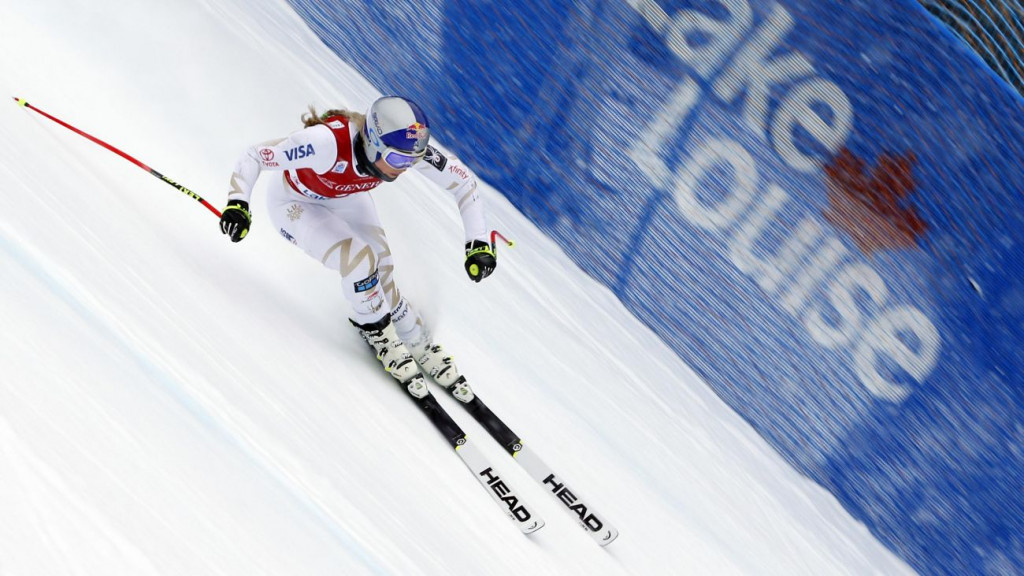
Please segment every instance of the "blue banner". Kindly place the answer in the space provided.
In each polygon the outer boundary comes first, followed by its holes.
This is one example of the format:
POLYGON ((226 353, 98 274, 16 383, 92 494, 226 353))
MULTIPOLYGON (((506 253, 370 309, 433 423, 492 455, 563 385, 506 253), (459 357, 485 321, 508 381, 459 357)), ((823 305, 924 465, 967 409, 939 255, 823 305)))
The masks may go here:
POLYGON ((428 109, 436 133, 564 248, 585 271, 606 284, 796 467, 826 487, 885 543, 924 574, 1005 573, 1024 570, 1024 377, 1024 258, 1024 189, 1022 100, 912 0, 637 0, 627 1, 567 0, 518 3, 472 0, 334 3, 291 0, 324 42, 387 93, 407 94, 428 109))

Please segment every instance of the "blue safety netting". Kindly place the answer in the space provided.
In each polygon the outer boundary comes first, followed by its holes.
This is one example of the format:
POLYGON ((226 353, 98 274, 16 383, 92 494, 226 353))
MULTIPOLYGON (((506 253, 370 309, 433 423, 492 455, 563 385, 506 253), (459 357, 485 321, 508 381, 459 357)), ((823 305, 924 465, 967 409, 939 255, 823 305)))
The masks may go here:
POLYGON ((408 95, 430 112, 434 133, 563 247, 582 269, 609 286, 628 308, 657 333, 797 468, 827 488, 879 538, 924 574, 1013 574, 1024 567, 1024 353, 1024 168, 1024 126, 1020 96, 959 38, 914 0, 540 0, 518 4, 496 0, 290 1, 325 43, 385 92, 408 95))
POLYGON ((954 32, 982 57, 986 64, 1002 78, 1016 88, 1018 92, 1024 92, 1024 9, 1018 0, 920 0, 921 4, 954 32))

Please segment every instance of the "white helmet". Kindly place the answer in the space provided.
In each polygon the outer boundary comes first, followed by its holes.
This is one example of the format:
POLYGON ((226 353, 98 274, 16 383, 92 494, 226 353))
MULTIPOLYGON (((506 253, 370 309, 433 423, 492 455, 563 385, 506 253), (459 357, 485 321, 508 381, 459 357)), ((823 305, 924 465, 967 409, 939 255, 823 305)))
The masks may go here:
POLYGON ((377 99, 368 109, 362 133, 363 149, 370 166, 380 158, 394 169, 406 169, 425 156, 430 134, 428 119, 423 111, 414 102, 398 96, 387 96, 377 99))

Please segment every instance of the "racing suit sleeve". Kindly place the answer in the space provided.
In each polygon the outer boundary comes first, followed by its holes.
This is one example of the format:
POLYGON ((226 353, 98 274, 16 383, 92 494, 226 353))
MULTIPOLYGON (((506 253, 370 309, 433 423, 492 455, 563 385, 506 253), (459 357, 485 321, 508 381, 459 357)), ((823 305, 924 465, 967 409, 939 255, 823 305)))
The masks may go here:
POLYGON ((432 146, 428 146, 424 158, 413 166, 414 169, 451 194, 457 205, 464 226, 464 241, 480 240, 489 243, 489 231, 487 230, 486 213, 483 200, 477 189, 478 182, 474 173, 454 155, 440 150, 432 146))
POLYGON ((292 169, 309 168, 321 175, 332 168, 337 156, 337 143, 330 128, 321 124, 298 131, 285 138, 273 140, 252 146, 238 159, 231 177, 228 200, 240 200, 249 202, 256 181, 262 171, 283 171, 292 169))

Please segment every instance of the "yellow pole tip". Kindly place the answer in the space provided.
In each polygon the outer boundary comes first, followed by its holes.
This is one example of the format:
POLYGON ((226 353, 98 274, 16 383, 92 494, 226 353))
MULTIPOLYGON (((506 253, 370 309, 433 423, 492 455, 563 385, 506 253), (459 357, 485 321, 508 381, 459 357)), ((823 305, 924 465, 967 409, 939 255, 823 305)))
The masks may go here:
POLYGON ((28 103, 26 102, 28 101, 23 98, 15 98, 19 106, 25 107, 28 103))

